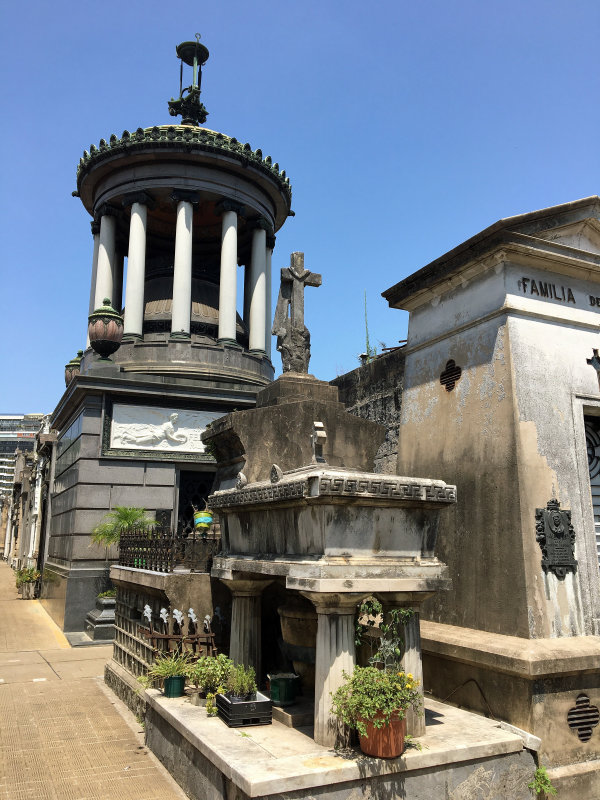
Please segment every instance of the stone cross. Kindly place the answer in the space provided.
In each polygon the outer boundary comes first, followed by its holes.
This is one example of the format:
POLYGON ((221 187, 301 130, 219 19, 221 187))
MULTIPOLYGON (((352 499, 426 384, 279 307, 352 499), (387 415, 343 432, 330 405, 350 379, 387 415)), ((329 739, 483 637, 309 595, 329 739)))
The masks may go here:
POLYGON ((290 267, 281 269, 281 283, 272 330, 272 334, 278 336, 277 349, 281 352, 284 372, 291 371, 307 373, 310 356, 310 334, 304 323, 304 286, 321 286, 322 276, 304 269, 304 252, 292 252, 290 260, 290 267))

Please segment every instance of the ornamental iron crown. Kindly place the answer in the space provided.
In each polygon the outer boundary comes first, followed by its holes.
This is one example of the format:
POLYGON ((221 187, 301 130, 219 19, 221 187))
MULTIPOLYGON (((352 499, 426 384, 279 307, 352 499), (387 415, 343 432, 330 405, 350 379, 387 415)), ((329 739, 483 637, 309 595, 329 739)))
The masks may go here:
POLYGON ((168 104, 170 116, 182 116, 182 124, 198 126, 206 122, 208 113, 204 105, 200 100, 201 89, 202 65, 209 59, 209 50, 200 43, 200 34, 196 33, 196 41, 187 41, 180 44, 176 47, 176 52, 180 62, 180 94, 178 99, 171 98, 168 104), (192 67, 192 85, 183 88, 183 63, 192 67))

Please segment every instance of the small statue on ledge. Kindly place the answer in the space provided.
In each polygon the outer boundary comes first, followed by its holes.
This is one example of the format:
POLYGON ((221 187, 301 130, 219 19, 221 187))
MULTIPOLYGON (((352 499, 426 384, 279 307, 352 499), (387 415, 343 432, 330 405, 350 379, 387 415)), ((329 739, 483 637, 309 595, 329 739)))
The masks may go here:
POLYGON ((294 251, 291 255, 290 267, 281 269, 281 283, 272 330, 272 334, 277 336, 277 350, 281 353, 283 372, 308 373, 308 366, 310 358, 310 334, 304 323, 304 289, 306 285, 318 287, 322 281, 321 275, 304 269, 304 253, 294 251))

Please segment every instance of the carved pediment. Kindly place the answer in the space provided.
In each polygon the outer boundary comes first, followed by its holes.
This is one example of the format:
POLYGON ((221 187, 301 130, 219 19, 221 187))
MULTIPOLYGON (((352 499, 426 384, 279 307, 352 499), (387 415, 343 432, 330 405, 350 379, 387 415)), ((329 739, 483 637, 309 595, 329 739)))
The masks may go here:
POLYGON ((600 255, 600 221, 594 218, 588 218, 546 231, 538 231, 534 236, 550 241, 598 255, 600 255))

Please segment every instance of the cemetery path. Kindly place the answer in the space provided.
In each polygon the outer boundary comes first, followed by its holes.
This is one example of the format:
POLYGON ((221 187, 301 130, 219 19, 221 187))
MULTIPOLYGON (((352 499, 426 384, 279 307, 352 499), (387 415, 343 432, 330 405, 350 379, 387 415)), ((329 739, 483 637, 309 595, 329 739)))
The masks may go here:
POLYGON ((111 655, 112 645, 71 648, 65 637, 37 600, 20 600, 15 587, 14 572, 4 561, 0 561, 0 800, 184 800, 186 796, 163 767, 145 747, 143 729, 123 704, 104 685, 102 677, 104 664, 111 655))

